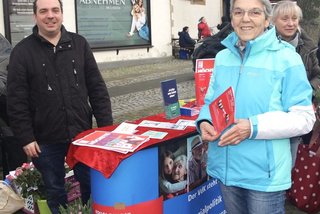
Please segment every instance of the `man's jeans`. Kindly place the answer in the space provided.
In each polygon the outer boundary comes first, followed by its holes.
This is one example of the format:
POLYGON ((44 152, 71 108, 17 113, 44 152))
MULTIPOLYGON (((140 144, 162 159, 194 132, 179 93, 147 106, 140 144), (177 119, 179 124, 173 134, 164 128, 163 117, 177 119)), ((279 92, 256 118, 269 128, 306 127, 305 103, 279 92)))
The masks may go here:
POLYGON ((225 205, 225 208, 228 214, 285 214, 285 191, 271 192, 263 192, 245 189, 237 187, 231 186, 226 186, 219 181, 219 183, 222 193, 225 205))
MULTIPOLYGON (((41 172, 45 185, 47 192, 47 199, 48 205, 52 212, 52 214, 58 214, 59 208, 60 205, 65 206, 67 203, 67 194, 64 187, 65 181, 64 179, 65 175, 65 169, 64 165, 65 161, 65 157, 68 150, 69 144, 52 144, 48 145, 40 145, 41 152, 38 158, 33 158, 32 160, 37 169, 41 172)), ((91 190, 90 189, 90 169, 85 165, 80 163, 75 166, 74 170, 75 178, 80 182, 80 186, 82 197, 81 197, 83 202, 86 203, 90 197, 91 190)))

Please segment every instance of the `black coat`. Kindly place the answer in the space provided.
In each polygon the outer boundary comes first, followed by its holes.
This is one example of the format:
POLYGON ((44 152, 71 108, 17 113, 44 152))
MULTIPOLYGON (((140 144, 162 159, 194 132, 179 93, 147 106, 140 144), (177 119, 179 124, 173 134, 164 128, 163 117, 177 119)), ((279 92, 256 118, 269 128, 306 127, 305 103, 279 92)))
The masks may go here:
POLYGON ((12 136, 12 133, 10 127, 9 127, 6 104, 6 97, 7 91, 6 93, 7 75, 7 68, 9 61, 10 53, 12 49, 12 47, 8 40, 1 34, 0 35, 0 136, 12 136))
POLYGON ((317 51, 318 47, 315 45, 313 41, 307 34, 303 29, 301 29, 301 33, 299 37, 298 44, 296 48, 296 50, 299 54, 301 57, 306 69, 307 73, 308 80, 309 80, 314 90, 315 89, 319 89, 320 85, 320 70, 319 63, 317 57, 317 51))
POLYGON ((80 35, 66 31, 63 26, 61 30, 61 38, 56 47, 38 35, 38 28, 35 26, 33 30, 33 34, 22 40, 12 51, 9 64, 7 88, 8 98, 8 113, 11 127, 23 146, 28 144, 35 140, 40 144, 64 143, 68 142, 79 133, 85 130, 92 128, 92 113, 95 117, 99 127, 109 125, 113 122, 109 95, 104 81, 100 73, 92 52, 86 40, 80 35))

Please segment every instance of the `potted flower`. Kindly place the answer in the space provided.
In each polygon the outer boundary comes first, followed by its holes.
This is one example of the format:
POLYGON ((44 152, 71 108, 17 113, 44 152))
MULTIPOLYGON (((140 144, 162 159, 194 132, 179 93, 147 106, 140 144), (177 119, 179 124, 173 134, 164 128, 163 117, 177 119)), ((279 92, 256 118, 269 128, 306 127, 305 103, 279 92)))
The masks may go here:
POLYGON ((13 179, 13 183, 17 188, 23 198, 27 198, 28 196, 32 195, 34 200, 42 199, 46 199, 44 185, 41 174, 34 166, 32 163, 24 163, 21 167, 17 168, 15 172, 15 179, 13 179))
POLYGON ((47 205, 46 200, 46 191, 43 180, 41 174, 35 167, 32 163, 24 163, 21 167, 17 168, 13 177, 12 182, 13 185, 23 198, 27 199, 27 198, 31 196, 33 201, 38 206, 34 206, 34 209, 39 208, 40 213, 51 213, 47 205), (44 209, 47 211, 42 211, 44 209))

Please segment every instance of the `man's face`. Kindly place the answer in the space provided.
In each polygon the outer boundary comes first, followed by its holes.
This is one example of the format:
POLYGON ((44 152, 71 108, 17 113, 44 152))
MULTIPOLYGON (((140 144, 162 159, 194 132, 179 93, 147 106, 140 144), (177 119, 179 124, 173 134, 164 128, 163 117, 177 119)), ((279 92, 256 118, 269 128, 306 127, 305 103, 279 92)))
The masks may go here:
POLYGON ((175 181, 181 181, 185 180, 185 176, 187 173, 186 169, 181 162, 182 161, 178 161, 174 163, 172 174, 172 179, 175 181))
POLYGON ((203 147, 202 145, 200 146, 195 147, 197 148, 192 149, 192 155, 195 160, 200 161, 202 159, 203 151, 203 147))
POLYGON ((298 30, 299 22, 299 20, 298 15, 294 14, 280 14, 274 21, 274 23, 278 32, 285 40, 290 41, 295 35, 298 30))
POLYGON ((34 17, 37 27, 38 25, 39 33, 40 35, 46 37, 52 37, 50 38, 57 36, 60 32, 61 27, 63 20, 63 16, 60 5, 58 0, 38 0, 37 3, 37 10, 35 15, 34 13, 34 17))
POLYGON ((262 3, 258 0, 235 0, 234 7, 232 13, 232 18, 231 22, 234 30, 240 39, 242 45, 245 45, 247 41, 253 40, 263 33, 265 28, 269 27, 269 20, 266 20, 266 16, 264 12, 264 7, 262 3))

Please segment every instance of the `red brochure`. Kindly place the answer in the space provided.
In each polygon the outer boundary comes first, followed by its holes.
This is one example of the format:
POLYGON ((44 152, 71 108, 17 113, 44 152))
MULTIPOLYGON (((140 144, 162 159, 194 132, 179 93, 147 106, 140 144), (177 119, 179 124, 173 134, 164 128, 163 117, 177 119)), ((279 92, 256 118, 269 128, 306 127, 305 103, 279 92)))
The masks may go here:
POLYGON ((196 96, 197 106, 201 106, 204 105, 204 100, 207 90, 208 89, 210 80, 214 65, 214 58, 209 58, 207 59, 197 59, 196 62, 196 67, 194 77, 195 75, 195 92, 196 96))
POLYGON ((218 97, 209 105, 210 111, 211 116, 213 125, 218 133, 220 133, 229 126, 234 123, 235 106, 234 93, 232 87, 230 87, 225 91, 218 97))

